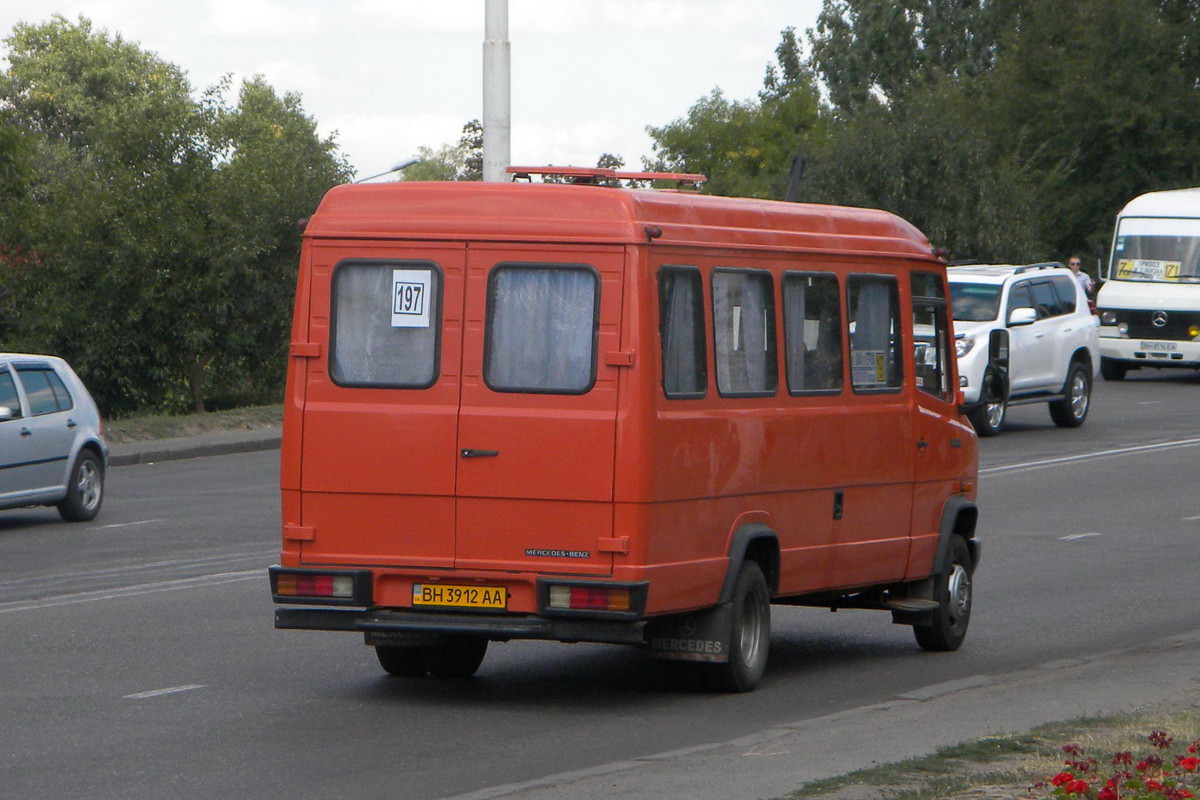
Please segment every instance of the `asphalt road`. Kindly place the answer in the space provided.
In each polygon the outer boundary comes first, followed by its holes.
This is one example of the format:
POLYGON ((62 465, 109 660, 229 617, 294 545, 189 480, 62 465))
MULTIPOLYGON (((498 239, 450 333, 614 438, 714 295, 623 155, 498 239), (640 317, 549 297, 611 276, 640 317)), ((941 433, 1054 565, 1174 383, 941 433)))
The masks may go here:
POLYGON ((1152 642, 1197 628, 1200 432, 1196 411, 1200 377, 1190 373, 1133 375, 1124 383, 1098 385, 1090 420, 1079 430, 1056 429, 1042 405, 1012 410, 1010 431, 981 443, 980 534, 985 543, 970 637, 957 654, 931 654, 918 650, 909 631, 880 614, 774 607, 771 664, 758 692, 740 697, 694 693, 637 651, 609 646, 521 642, 493 645, 476 679, 460 682, 387 678, 355 635, 274 630, 264 568, 276 558, 278 518, 274 451, 112 469, 105 508, 94 523, 66 526, 51 509, 0 512, 0 795, 18 797, 162 798, 184 796, 437 798, 746 735, 762 729, 886 701, 922 687, 1152 642))

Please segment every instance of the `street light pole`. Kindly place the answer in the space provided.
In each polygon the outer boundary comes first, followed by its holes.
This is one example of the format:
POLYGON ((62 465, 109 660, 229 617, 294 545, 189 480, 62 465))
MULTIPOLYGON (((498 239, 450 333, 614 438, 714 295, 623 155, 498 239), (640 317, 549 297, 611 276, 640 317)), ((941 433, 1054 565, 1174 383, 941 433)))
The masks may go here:
POLYGON ((483 51, 483 181, 502 182, 508 179, 506 172, 511 160, 510 43, 508 39, 508 0, 486 0, 485 13, 485 37, 483 51))

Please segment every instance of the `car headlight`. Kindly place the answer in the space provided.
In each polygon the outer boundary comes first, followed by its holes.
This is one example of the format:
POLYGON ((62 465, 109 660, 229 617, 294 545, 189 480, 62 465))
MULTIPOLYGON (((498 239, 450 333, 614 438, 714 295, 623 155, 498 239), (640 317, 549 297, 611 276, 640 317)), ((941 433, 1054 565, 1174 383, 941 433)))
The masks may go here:
POLYGON ((955 343, 956 357, 961 358, 971 351, 975 342, 975 336, 962 334, 956 337, 955 343))

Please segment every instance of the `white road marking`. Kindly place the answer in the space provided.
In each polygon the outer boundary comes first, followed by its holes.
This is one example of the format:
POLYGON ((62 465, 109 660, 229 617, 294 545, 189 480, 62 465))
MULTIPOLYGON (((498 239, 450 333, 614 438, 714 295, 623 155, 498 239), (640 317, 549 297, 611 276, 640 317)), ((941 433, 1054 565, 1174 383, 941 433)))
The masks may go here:
POLYGON ((1183 518, 1183 521, 1200 521, 1200 515, 1196 515, 1198 516, 1192 516, 1183 518))
POLYGON ((116 589, 80 593, 32 601, 16 601, 0 604, 0 614, 11 612, 32 610, 169 591, 198 588, 251 580, 264 580, 265 571, 261 569, 219 574, 125 587, 116 589))
POLYGON ((152 519, 133 522, 123 523, 117 523, 93 527, 88 530, 101 530, 126 527, 138 526, 160 522, 164 522, 164 519, 152 519))
POLYGON ((199 689, 206 687, 203 685, 192 684, 167 688, 126 695, 122 699, 144 699, 156 697, 199 689))
POLYGON ((1091 532, 1093 533, 1083 533, 1059 537, 1062 541, 1072 541, 1092 537, 1098 537, 1104 535, 1101 533, 1091 532))
POLYGON ((1130 455, 1161 450, 1188 447, 1200 445, 1200 438, 1195 438, 1130 447, 1024 463, 983 468, 978 471, 980 475, 1021 472, 1069 463, 1107 458, 1125 455, 1130 455))

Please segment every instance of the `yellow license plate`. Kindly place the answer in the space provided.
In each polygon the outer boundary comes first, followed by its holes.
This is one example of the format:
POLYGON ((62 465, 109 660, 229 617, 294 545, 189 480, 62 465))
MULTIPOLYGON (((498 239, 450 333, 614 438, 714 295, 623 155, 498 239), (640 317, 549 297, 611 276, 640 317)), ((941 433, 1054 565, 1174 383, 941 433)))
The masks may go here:
POLYGON ((438 584, 413 584, 412 602, 414 606, 440 606, 505 610, 507 594, 505 588, 490 586, 473 586, 438 584))

